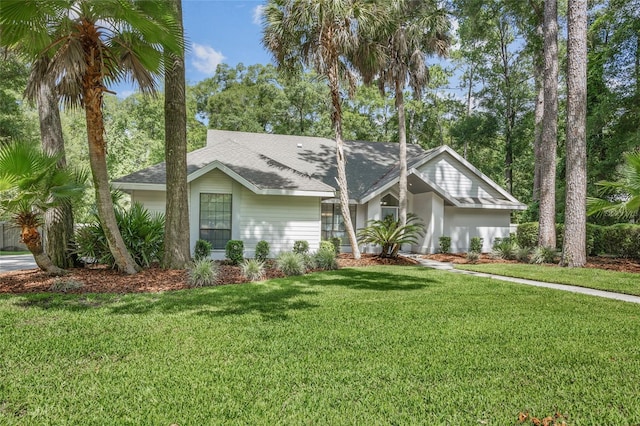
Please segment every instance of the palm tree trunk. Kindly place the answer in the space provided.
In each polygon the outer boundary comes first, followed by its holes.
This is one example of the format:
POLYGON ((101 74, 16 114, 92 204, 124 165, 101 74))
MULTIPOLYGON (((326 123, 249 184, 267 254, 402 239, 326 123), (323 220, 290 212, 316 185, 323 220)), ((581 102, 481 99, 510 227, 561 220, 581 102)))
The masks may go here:
MULTIPOLYGON (((71 204, 65 203, 61 206, 49 208, 45 213, 45 251, 53 264, 64 269, 74 266, 75 261, 70 249, 73 233, 74 219, 71 204)), ((44 152, 50 155, 60 155, 57 166, 61 168, 66 166, 64 142, 57 97, 53 90, 52 83, 44 81, 40 84, 37 96, 37 102, 40 126, 42 148, 44 152)))
POLYGON ((586 262, 586 111, 587 89, 587 0, 568 0, 567 87, 567 160, 566 183, 565 220, 565 236, 563 242, 563 251, 562 264, 572 267, 582 267, 586 262))
MULTIPOLYGON (((165 144, 166 178, 166 207, 163 264, 165 268, 176 269, 184 269, 190 260, 190 246, 186 156, 187 152, 185 76, 184 53, 180 55, 173 55, 167 60, 168 65, 165 74, 165 144)), ((182 11, 181 0, 172 0, 177 21, 182 28, 182 11)))
POLYGON ((38 267, 44 271, 52 275, 63 275, 64 270, 53 264, 48 255, 43 251, 42 242, 42 238, 36 227, 23 224, 21 227, 21 238, 24 243, 32 254, 38 267))
POLYGON ((104 89, 99 79, 99 70, 88 70, 83 83, 83 96, 87 126, 89 157, 95 191, 98 214, 111 252, 119 270, 128 274, 134 274, 138 272, 138 267, 133 260, 125 245, 117 225, 110 188, 106 160, 106 142, 104 138, 104 125, 102 111, 102 98, 104 89))
POLYGON ((406 225, 407 213, 407 149, 406 130, 405 113, 403 91, 403 84, 400 80, 396 79, 395 84, 395 101, 398 114, 399 153, 399 219, 400 226, 404 227, 406 225))
POLYGON ((338 65, 336 60, 331 66, 328 75, 329 87, 331 94, 333 108, 331 117, 336 141, 337 180, 339 191, 341 210, 347 234, 348 235, 354 259, 358 259, 361 257, 356 236, 349 209, 349 197, 346 173, 346 159, 344 153, 344 146, 342 136, 342 125, 341 102, 339 89, 338 65))
POLYGON ((545 0, 544 13, 544 61, 545 65, 544 76, 544 108, 543 115, 540 178, 539 237, 538 242, 539 246, 550 247, 556 247, 555 216, 555 186, 557 131, 557 114, 558 54, 557 37, 558 33, 557 16, 557 0, 545 0))

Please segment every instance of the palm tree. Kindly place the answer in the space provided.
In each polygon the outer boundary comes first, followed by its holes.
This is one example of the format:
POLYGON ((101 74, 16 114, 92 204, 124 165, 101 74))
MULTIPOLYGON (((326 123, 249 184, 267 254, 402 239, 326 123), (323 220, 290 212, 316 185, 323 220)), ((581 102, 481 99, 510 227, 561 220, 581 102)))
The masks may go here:
POLYGON ((587 215, 593 215, 610 216, 622 220, 627 220, 637 218, 640 213, 640 151, 624 154, 625 161, 620 170, 621 178, 617 181, 601 181, 597 183, 601 198, 587 197, 587 215))
MULTIPOLYGON (((164 248, 162 262, 165 268, 184 269, 190 260, 190 246, 186 156, 187 152, 187 117, 186 108, 184 51, 177 54, 170 54, 165 69, 165 157, 166 171, 166 206, 164 248)), ((176 20, 182 34, 182 0, 170 0, 176 16, 176 20)))
POLYGON ((14 221, 21 229, 21 239, 32 253, 37 264, 41 269, 49 273, 59 275, 64 270, 53 264, 47 253, 43 252, 42 237, 37 228, 43 224, 45 214, 48 210, 67 204, 82 195, 86 178, 85 173, 71 173, 68 168, 62 168, 58 166, 59 156, 46 154, 35 145, 16 142, 0 148, 0 209, 5 212, 11 214, 14 221))
POLYGON ((154 92, 156 85, 155 77, 162 71, 164 49, 179 53, 182 45, 175 19, 167 3, 136 0, 3 0, 0 4, 0 43, 22 53, 34 64, 26 92, 28 98, 35 99, 39 88, 45 82, 55 81, 59 95, 68 106, 83 106, 86 117, 90 163, 98 211, 109 245, 119 269, 130 274, 136 273, 138 268, 127 250, 117 227, 110 191, 106 162, 107 148, 102 111, 103 96, 109 84, 128 78, 137 83, 143 92, 154 92), (38 60, 45 57, 49 60, 38 60))
MULTIPOLYGON (((436 0, 395 0, 389 3, 389 7, 379 9, 381 26, 372 30, 374 34, 364 36, 380 46, 384 53, 374 56, 383 60, 378 63, 373 62, 370 55, 360 56, 355 61, 367 80, 373 79, 373 74, 378 74, 378 84, 382 93, 387 86, 394 91, 395 103, 398 112, 399 158, 399 222, 403 227, 407 222, 407 158, 406 147, 407 143, 404 98, 404 92, 407 82, 412 89, 415 97, 420 99, 423 89, 429 84, 429 72, 426 62, 428 55, 446 56, 450 42, 450 22, 444 9, 440 8, 436 0)), ((374 49, 369 47, 366 51, 370 52, 374 49)))
POLYGON ((299 70, 302 66, 311 67, 321 76, 326 78, 330 93, 332 106, 331 119, 336 143, 337 179, 342 215, 354 258, 360 258, 360 253, 349 209, 349 195, 346 176, 344 147, 342 133, 341 82, 347 81, 350 94, 354 92, 356 79, 352 69, 352 65, 347 59, 359 46, 358 29, 368 28, 377 17, 375 3, 355 0, 270 0, 264 10, 262 43, 272 54, 276 63, 281 70, 292 72, 299 70))

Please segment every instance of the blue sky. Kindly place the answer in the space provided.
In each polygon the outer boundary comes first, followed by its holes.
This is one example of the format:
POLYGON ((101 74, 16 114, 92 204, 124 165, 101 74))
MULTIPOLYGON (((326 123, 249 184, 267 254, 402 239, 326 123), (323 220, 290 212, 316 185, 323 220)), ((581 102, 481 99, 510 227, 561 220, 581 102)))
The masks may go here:
MULTIPOLYGON (((233 67, 239 63, 247 65, 270 62, 270 57, 261 44, 260 10, 264 2, 257 0, 252 1, 230 0, 183 0, 183 19, 187 41, 189 48, 185 59, 187 83, 192 84, 214 75, 216 67, 221 61, 233 67)), ((130 84, 121 84, 114 88, 119 97, 123 98, 136 91, 130 84)))

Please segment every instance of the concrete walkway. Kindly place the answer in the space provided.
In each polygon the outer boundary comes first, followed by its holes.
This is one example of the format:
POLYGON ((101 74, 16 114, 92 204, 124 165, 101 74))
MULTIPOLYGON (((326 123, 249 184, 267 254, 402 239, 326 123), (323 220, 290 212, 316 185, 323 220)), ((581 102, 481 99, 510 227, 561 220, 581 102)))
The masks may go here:
POLYGON ((0 255, 0 275, 6 272, 18 270, 31 269, 38 268, 32 255, 28 254, 24 255, 0 255))
POLYGON ((458 269, 455 269, 452 263, 446 263, 424 258, 419 255, 402 254, 417 261, 423 266, 434 269, 442 270, 465 275, 469 275, 534 286, 547 288, 612 299, 633 303, 640 304, 640 296, 636 296, 576 286, 570 285, 550 283, 537 281, 477 272, 458 269))

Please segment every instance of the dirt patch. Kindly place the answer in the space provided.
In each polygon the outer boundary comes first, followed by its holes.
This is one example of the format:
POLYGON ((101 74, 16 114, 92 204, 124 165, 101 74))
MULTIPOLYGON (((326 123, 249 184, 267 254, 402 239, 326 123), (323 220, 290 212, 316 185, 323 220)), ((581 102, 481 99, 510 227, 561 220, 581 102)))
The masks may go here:
MULTIPOLYGON (((640 261, 633 259, 616 258, 600 256, 588 257, 585 267, 592 268, 610 270, 621 272, 640 273, 640 261)), ((466 264, 471 263, 466 258, 466 254, 462 253, 452 253, 450 254, 433 254, 423 256, 426 258, 438 261, 456 264, 466 264)), ((519 263, 518 261, 497 259, 493 258, 487 254, 482 254, 476 264, 497 263, 519 263)))
MULTIPOLYGON (((34 293, 51 292, 51 288, 55 283, 57 288, 63 288, 67 282, 69 288, 77 284, 83 284, 80 288, 68 289, 65 293, 137 293, 141 292, 154 293, 189 288, 186 270, 166 270, 156 267, 146 269, 135 275, 127 275, 102 266, 89 266, 82 268, 75 268, 69 269, 67 274, 61 277, 52 277, 37 269, 8 272, 0 275, 0 293, 34 293)), ((401 256, 397 259, 382 259, 370 254, 365 254, 357 261, 349 254, 341 254, 338 259, 339 267, 347 267, 381 265, 413 265, 418 262, 401 256)), ((239 266, 223 264, 219 264, 220 270, 218 285, 247 283, 239 266)), ((283 277, 282 272, 276 269, 273 262, 269 262, 265 271, 265 275, 267 279, 283 277)))

